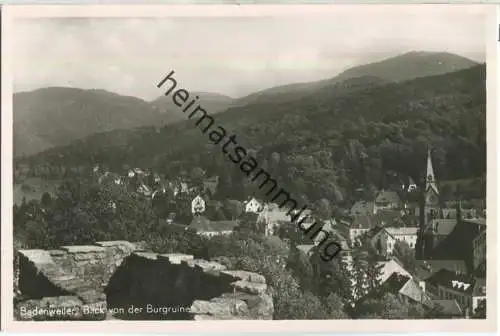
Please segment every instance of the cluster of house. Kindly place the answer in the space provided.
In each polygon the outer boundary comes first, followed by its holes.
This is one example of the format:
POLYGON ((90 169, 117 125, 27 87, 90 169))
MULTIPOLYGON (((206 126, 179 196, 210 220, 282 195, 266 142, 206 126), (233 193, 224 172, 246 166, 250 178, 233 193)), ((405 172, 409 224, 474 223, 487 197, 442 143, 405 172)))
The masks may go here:
MULTIPOLYGON (((454 203, 455 208, 450 208, 448 204, 442 205, 429 151, 427 161, 425 189, 420 191, 412 181, 405 188, 405 192, 423 193, 423 202, 413 202, 403 201, 397 191, 381 190, 373 201, 359 201, 351 208, 348 218, 325 221, 323 228, 343 241, 342 257, 346 263, 348 269, 352 272, 352 254, 362 243, 371 244, 383 261, 378 262, 381 269, 380 283, 385 289, 398 295, 401 299, 420 303, 430 308, 437 304, 441 309, 441 316, 448 318, 461 318, 469 316, 475 312, 481 300, 486 300, 486 220, 484 212, 474 209, 462 209, 460 201, 454 203), (396 242, 404 242, 415 254, 414 267, 408 269, 394 255, 396 242)), ((315 244, 304 244, 295 247, 310 256, 315 244)), ((353 298, 358 299, 370 293, 358 294, 353 292, 353 298)), ((352 288, 357 284, 352 278, 352 288)))
MULTIPOLYGON (((195 188, 186 181, 179 179, 169 181, 157 174, 138 168, 130 168, 122 175, 103 170, 100 166, 95 166, 93 170, 98 182, 111 181, 119 185, 126 184, 132 186, 135 192, 152 200, 165 194, 169 189, 175 198, 186 198, 190 200, 192 219, 190 223, 176 223, 174 219, 168 218, 164 221, 172 227, 181 230, 193 230, 198 234, 207 237, 231 234, 240 223, 239 219, 227 220, 213 220, 206 214, 208 204, 216 203, 220 207, 220 202, 211 201, 209 196, 216 194, 218 182, 218 175, 203 180, 202 188, 195 188)), ((283 210, 276 204, 263 202, 252 197, 242 202, 244 214, 253 214, 256 222, 264 223, 265 235, 273 235, 281 225, 290 222, 290 216, 287 214, 288 210, 283 210)))
MULTIPOLYGON (((429 151, 427 162, 425 189, 420 188, 412 181, 405 185, 402 191, 380 190, 373 201, 360 201, 353 205, 348 215, 341 218, 325 220, 321 229, 337 239, 342 245, 342 256, 348 267, 352 267, 352 253, 363 243, 371 244, 383 260, 379 262, 382 274, 379 280, 386 290, 394 292, 402 299, 420 303, 428 307, 440 305, 443 317, 455 317, 460 318, 470 316, 477 308, 480 301, 486 299, 485 273, 486 269, 486 224, 485 213, 476 209, 463 209, 459 200, 453 204, 446 204, 441 201, 429 151), (396 242, 403 242, 416 253, 414 269, 407 269, 394 255, 396 242), (423 194, 424 202, 403 200, 401 194, 418 193, 423 194)), ((181 230, 193 230, 200 235, 208 237, 231 234, 239 224, 238 219, 218 221, 206 217, 207 201, 204 195, 207 190, 213 195, 217 187, 217 176, 203 181, 203 190, 191 188, 183 181, 165 182, 157 174, 149 174, 139 169, 130 169, 126 177, 113 176, 115 183, 124 183, 125 179, 133 180, 138 192, 147 197, 155 198, 169 187, 175 195, 190 195, 192 220, 188 225, 175 224, 174 220, 166 219, 168 224, 181 230)), ((260 201, 255 197, 242 202, 245 214, 254 214, 255 222, 264 224, 266 235, 276 235, 280 228, 291 226, 291 218, 288 209, 260 201)), ((318 235, 317 240, 309 243, 295 243, 295 248, 310 256, 322 237, 318 235)), ((110 177, 109 172, 99 178, 110 177)), ((356 282, 352 279, 353 289, 356 282)))
MULTIPOLYGON (((264 228, 264 235, 269 236, 276 234, 279 226, 290 223, 290 217, 286 210, 282 210, 277 204, 271 203, 264 203, 252 197, 242 203, 244 214, 251 214, 256 223, 262 223, 264 228)), ((204 214, 206 207, 206 202, 202 196, 198 195, 191 201, 191 211, 194 218, 189 225, 189 229, 194 229, 200 235, 207 237, 212 237, 218 235, 230 235, 240 223, 240 219, 220 221, 209 220, 204 214)))

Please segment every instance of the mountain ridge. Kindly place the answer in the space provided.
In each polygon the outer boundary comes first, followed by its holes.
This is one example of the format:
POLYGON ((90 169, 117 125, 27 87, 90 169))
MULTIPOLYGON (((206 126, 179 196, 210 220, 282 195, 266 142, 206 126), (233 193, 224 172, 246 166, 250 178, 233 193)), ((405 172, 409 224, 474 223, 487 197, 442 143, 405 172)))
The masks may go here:
MULTIPOLYGON (((158 127, 184 121, 186 117, 172 102, 170 97, 160 96, 151 102, 135 97, 122 95, 101 89, 85 89, 54 86, 27 92, 14 93, 14 156, 32 155, 53 147, 64 146, 76 140, 83 139, 94 134, 120 129, 128 129, 154 125, 158 127)), ((407 71, 403 74, 387 70, 396 61, 396 67, 413 68, 405 65, 410 60, 421 67, 426 64, 445 62, 445 66, 430 67, 427 72, 420 69, 418 74, 425 77, 430 73, 448 71, 454 67, 470 67, 477 63, 457 55, 446 53, 411 52, 381 61, 351 68, 332 78, 308 83, 295 83, 264 90, 236 99, 217 93, 199 92, 201 105, 212 114, 224 112, 259 104, 291 104, 319 92, 324 92, 319 95, 343 94, 344 91, 364 90, 374 86, 382 86, 416 76, 417 72, 407 71)))

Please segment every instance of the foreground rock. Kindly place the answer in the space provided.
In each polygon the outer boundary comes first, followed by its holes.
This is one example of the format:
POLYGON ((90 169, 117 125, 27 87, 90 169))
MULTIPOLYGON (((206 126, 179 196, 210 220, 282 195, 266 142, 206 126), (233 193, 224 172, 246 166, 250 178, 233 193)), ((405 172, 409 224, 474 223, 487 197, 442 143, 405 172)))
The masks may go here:
POLYGON ((274 309, 264 276, 255 273, 238 270, 227 270, 225 266, 217 262, 195 259, 191 255, 181 254, 159 254, 144 250, 144 244, 124 241, 109 241, 83 246, 65 246, 55 250, 22 250, 18 251, 19 263, 19 279, 18 287, 23 297, 15 303, 15 319, 20 320, 59 320, 152 319, 204 320, 209 319, 272 319, 274 309))

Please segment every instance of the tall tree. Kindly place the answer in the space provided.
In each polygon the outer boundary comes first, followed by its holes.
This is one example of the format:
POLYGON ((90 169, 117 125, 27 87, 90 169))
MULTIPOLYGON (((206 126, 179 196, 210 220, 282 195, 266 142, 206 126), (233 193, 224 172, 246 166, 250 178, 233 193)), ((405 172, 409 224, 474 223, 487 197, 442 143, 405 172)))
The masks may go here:
POLYGON ((313 267, 310 261, 308 256, 301 251, 296 248, 291 248, 287 263, 287 268, 291 270, 293 274, 298 281, 302 290, 305 291, 314 291, 314 280, 313 267))
POLYGON ((232 218, 230 219, 234 220, 240 217, 243 213, 243 206, 241 202, 240 201, 228 199, 228 200, 224 201, 223 204, 225 214, 227 218, 232 218))
POLYGON ((326 219, 330 219, 332 215, 332 209, 328 200, 324 198, 322 198, 315 203, 315 215, 324 220, 326 219))

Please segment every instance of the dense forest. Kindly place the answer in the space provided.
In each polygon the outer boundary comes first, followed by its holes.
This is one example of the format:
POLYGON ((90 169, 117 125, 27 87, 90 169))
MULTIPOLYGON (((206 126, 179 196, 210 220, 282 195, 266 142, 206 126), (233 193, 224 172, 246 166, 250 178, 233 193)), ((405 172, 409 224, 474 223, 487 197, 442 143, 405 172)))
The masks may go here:
MULTIPOLYGON (((176 123, 184 119, 183 114, 172 108, 172 104, 166 104, 163 96, 151 102, 135 97, 125 96, 99 89, 86 90, 77 88, 63 87, 47 87, 32 91, 15 93, 13 97, 14 137, 14 156, 32 155, 50 148, 66 145, 77 139, 81 139, 93 134, 118 129, 130 129, 136 127, 176 123)), ((201 102, 209 107, 211 111, 217 112, 226 108, 231 104, 231 98, 220 95, 197 92, 201 102)))
MULTIPOLYGON (((290 192, 311 201, 323 198, 339 202, 353 197, 354 191, 363 187, 367 190, 387 187, 410 176, 418 182, 424 169, 426 150, 431 147, 438 181, 476 178, 461 188, 468 198, 484 198, 486 165, 486 110, 485 65, 479 65, 465 70, 398 83, 391 83, 368 76, 351 79, 323 87, 307 95, 281 102, 252 103, 241 107, 233 107, 216 115, 216 122, 235 134, 238 142, 252 151, 260 165, 268 170, 290 192)), ((188 175, 195 168, 201 168, 206 176, 221 175, 221 184, 232 190, 227 197, 242 198, 254 192, 253 187, 216 146, 212 145, 193 120, 160 128, 150 127, 101 133, 63 147, 52 149, 27 159, 18 160, 32 167, 47 165, 54 167, 91 166, 98 162, 118 172, 126 165, 150 169, 168 177, 188 175)), ((449 190, 450 199, 454 191, 449 190)))

